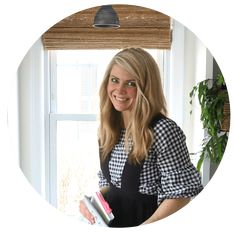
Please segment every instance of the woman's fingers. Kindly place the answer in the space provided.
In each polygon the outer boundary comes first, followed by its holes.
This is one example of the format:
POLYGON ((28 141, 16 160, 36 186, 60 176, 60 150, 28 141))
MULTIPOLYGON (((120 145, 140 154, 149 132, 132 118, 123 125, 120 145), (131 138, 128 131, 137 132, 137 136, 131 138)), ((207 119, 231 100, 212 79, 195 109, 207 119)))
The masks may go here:
POLYGON ((81 200, 79 206, 80 211, 83 216, 92 224, 96 223, 95 222, 95 218, 94 217, 87 208, 84 202, 81 200))

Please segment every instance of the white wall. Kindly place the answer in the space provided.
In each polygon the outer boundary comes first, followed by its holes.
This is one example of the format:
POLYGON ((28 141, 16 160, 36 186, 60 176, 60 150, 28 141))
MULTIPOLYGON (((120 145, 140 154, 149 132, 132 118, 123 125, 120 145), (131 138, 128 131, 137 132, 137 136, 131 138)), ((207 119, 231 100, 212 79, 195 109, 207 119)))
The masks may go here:
POLYGON ((44 159, 45 155, 44 146, 44 92, 43 88, 44 84, 44 55, 43 46, 40 38, 30 49, 24 58, 18 70, 18 84, 19 124, 19 144, 20 158, 19 160, 21 169, 34 188, 41 194, 44 192, 44 159))
POLYGON ((211 76, 212 68, 211 63, 212 65, 213 58, 205 46, 192 32, 176 21, 173 21, 173 40, 171 54, 171 59, 170 76, 168 86, 170 86, 169 91, 167 94, 170 117, 174 119, 183 130, 186 135, 188 148, 190 153, 194 153, 200 151, 200 144, 204 136, 204 130, 202 129, 202 125, 200 121, 200 108, 195 100, 193 108, 191 107, 189 94, 195 84, 211 76), (192 108, 193 114, 189 115, 192 108))

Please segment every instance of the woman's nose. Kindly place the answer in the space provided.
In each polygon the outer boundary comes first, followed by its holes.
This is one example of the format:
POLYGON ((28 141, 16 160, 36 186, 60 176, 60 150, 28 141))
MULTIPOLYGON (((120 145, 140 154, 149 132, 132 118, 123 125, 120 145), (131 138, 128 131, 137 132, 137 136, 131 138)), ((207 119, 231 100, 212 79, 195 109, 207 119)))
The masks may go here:
POLYGON ((118 92, 122 94, 126 93, 126 89, 124 84, 120 83, 119 84, 117 87, 118 92))

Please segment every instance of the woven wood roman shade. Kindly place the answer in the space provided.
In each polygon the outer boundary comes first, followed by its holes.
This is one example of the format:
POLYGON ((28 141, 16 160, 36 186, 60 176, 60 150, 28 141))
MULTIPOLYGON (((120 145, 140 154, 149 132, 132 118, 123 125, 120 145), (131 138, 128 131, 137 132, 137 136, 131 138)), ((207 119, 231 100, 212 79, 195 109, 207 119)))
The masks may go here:
POLYGON ((120 22, 120 28, 116 29, 107 29, 95 28, 92 26, 94 17, 99 7, 91 8, 74 14, 64 19, 56 24, 43 34, 42 38, 44 46, 47 50, 80 49, 119 49, 131 46, 136 46, 146 48, 171 49, 171 21, 170 17, 156 11, 142 7, 126 5, 113 5, 113 9, 117 12, 120 22))

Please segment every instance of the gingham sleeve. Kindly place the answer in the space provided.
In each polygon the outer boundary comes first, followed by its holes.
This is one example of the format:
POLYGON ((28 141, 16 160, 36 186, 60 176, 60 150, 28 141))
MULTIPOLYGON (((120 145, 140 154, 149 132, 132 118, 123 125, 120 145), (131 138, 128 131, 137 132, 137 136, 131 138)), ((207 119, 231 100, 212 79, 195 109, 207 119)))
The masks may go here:
POLYGON ((100 170, 98 173, 99 180, 98 184, 100 189, 101 188, 107 186, 109 186, 109 184, 107 180, 103 174, 104 173, 100 170))
POLYGON ((160 121, 154 128, 157 138, 156 148, 158 154, 157 158, 157 162, 160 178, 160 186, 158 194, 159 202, 161 202, 165 199, 179 198, 184 197, 194 197, 202 190, 201 179, 200 175, 192 163, 189 156, 188 150, 186 146, 186 139, 183 131, 179 128, 175 122, 169 119, 165 119, 160 121))

